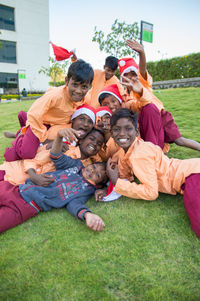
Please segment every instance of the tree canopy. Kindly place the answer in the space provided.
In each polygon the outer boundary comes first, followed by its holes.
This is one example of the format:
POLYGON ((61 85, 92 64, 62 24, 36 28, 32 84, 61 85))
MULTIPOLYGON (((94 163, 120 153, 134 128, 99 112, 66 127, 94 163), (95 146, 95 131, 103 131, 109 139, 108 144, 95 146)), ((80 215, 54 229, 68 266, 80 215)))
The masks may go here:
POLYGON ((124 22, 119 22, 117 18, 112 25, 111 27, 111 31, 106 37, 102 30, 98 31, 96 26, 95 25, 94 31, 94 35, 92 39, 93 42, 98 42, 100 51, 104 51, 109 54, 119 58, 122 57, 131 55, 132 56, 136 55, 137 54, 133 54, 132 50, 128 47, 125 45, 125 41, 131 39, 139 40, 139 34, 140 32, 139 27, 137 22, 135 22, 131 24, 127 24, 123 21, 124 22))

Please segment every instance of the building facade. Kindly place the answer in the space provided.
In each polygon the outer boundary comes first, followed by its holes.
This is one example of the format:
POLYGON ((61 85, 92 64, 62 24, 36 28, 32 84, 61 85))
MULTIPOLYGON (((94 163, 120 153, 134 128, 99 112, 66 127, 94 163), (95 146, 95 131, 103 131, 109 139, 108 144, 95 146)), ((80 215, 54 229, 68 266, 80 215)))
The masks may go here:
POLYGON ((50 79, 43 74, 38 74, 42 66, 49 68, 49 0, 0 0, 0 93, 16 93, 20 91, 24 88, 28 91, 42 92, 48 89, 50 79))

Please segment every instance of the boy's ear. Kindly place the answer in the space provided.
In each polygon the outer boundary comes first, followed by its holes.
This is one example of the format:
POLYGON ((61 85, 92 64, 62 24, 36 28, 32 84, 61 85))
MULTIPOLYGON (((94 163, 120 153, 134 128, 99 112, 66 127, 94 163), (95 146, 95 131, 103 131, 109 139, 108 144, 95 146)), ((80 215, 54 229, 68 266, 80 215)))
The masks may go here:
POLYGON ((69 82, 67 75, 65 78, 65 83, 67 87, 69 82))
POLYGON ((139 134, 139 130, 140 129, 136 128, 136 138, 139 134))

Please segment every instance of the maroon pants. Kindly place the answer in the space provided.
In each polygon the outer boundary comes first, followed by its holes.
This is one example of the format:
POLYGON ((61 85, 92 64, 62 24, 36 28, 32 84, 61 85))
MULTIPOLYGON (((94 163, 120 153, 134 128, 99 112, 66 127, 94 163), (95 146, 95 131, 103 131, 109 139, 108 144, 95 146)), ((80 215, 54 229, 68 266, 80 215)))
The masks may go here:
POLYGON ((27 113, 23 111, 20 111, 18 114, 18 118, 20 125, 20 127, 24 127, 26 125, 27 117, 27 113))
POLYGON ((200 238, 200 173, 196 174, 191 174, 191 175, 187 177, 185 182, 182 186, 181 189, 185 190, 184 191, 184 197, 183 195, 184 201, 184 205, 190 221, 193 232, 194 231, 198 238, 200 238))
POLYGON ((156 145, 158 145, 163 149, 165 141, 167 143, 173 143, 176 139, 181 137, 181 135, 175 122, 170 112, 163 110, 160 113, 158 109, 154 104, 151 103, 143 107, 140 113, 138 123, 139 121, 139 126, 141 138, 145 141, 147 141, 151 142, 156 145))
POLYGON ((37 215, 37 211, 31 206, 26 202, 24 200, 21 196, 19 192, 19 187, 13 185, 6 181, 2 181, 1 183, 0 181, 0 233, 1 233, 20 224, 29 219, 37 215))
POLYGON ((170 112, 163 110, 161 110, 161 116, 164 132, 164 141, 167 143, 172 143, 177 139, 181 137, 181 135, 179 131, 178 127, 175 122, 170 112))
POLYGON ((141 138, 145 141, 151 142, 156 145, 159 145, 163 150, 164 144, 164 131, 162 123, 161 115, 158 109, 155 105, 151 103, 143 107, 139 115, 139 119, 138 119, 141 138))
POLYGON ((19 160, 24 159, 31 159, 35 157, 37 150, 40 144, 40 142, 38 138, 34 135, 30 127, 29 125, 24 135, 19 135, 12 143, 12 147, 8 148, 6 148, 4 155, 5 160, 10 162, 11 161, 19 160))

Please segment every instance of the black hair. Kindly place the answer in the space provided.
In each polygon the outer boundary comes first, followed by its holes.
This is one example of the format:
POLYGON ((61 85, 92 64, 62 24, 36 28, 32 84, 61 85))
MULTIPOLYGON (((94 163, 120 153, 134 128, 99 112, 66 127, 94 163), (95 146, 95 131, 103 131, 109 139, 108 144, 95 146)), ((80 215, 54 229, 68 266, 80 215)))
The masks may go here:
POLYGON ((136 111, 133 111, 126 108, 120 108, 122 109, 118 109, 112 116, 110 120, 111 130, 113 126, 116 125, 117 121, 122 118, 126 118, 130 120, 134 126, 137 131, 138 114, 136 111))
MULTIPOLYGON (((103 180, 99 183, 97 183, 97 186, 100 186, 102 189, 105 185, 106 186, 107 183, 109 179, 107 173, 105 173, 105 176, 103 180)), ((98 165, 102 165, 105 169, 106 171, 106 162, 95 162, 92 164, 98 165)))
POLYGON ((112 56, 108 56, 105 60, 105 66, 106 66, 113 70, 114 72, 118 67, 118 59, 116 57, 112 56))
POLYGON ((82 83, 87 82, 91 84, 93 80, 94 76, 94 73, 93 69, 90 64, 81 59, 80 59, 75 62, 71 64, 68 70, 67 77, 69 81, 71 77, 75 81, 82 83))
POLYGON ((95 127, 95 128, 92 129, 83 139, 84 139, 90 134, 94 132, 99 132, 103 137, 105 142, 105 136, 104 132, 100 129, 95 127))
POLYGON ((102 93, 98 98, 99 103, 101 104, 103 100, 107 97, 111 95, 110 93, 104 92, 106 93, 102 93))

